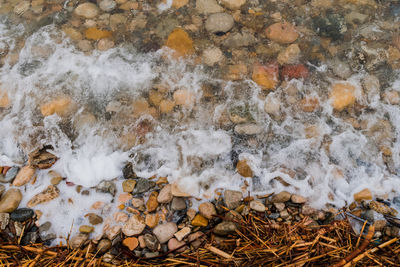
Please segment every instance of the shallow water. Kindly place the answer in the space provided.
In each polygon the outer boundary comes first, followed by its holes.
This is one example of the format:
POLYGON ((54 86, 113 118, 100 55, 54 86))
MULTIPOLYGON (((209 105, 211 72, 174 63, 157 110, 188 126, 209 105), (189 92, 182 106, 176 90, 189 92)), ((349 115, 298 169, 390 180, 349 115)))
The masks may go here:
MULTIPOLYGON (((22 165, 31 151, 44 145, 51 145, 59 160, 52 168, 72 183, 88 188, 96 186, 99 182, 116 178, 119 193, 123 166, 129 161, 133 163, 136 174, 141 177, 166 176, 170 182, 177 182, 183 190, 196 197, 211 199, 217 189, 233 189, 249 191, 254 195, 286 190, 307 197, 315 208, 341 207, 353 201, 353 194, 368 187, 375 196, 387 199, 397 196, 400 190, 400 147, 398 137, 400 133, 400 111, 398 102, 391 103, 383 96, 385 92, 400 92, 400 81, 398 71, 384 64, 378 68, 353 62, 356 51, 349 50, 340 60, 351 66, 350 76, 344 79, 331 71, 336 64, 333 57, 318 61, 306 58, 301 59, 311 72, 310 78, 282 82, 273 92, 265 92, 247 75, 245 79, 237 81, 224 79, 218 66, 211 68, 198 62, 196 58, 177 59, 170 55, 166 47, 145 53, 132 42, 117 42, 115 47, 104 51, 83 52, 65 35, 60 26, 52 23, 36 29, 23 19, 17 20, 11 14, 0 16, 0 48, 7 47, 9 52, 3 57, 3 64, 0 70, 0 88, 8 94, 10 106, 0 110, 0 165, 22 165), (340 113, 333 110, 328 93, 332 84, 345 80, 356 88, 357 107, 340 113), (186 104, 176 106, 168 114, 160 114, 157 104, 148 102, 149 94, 159 92, 162 99, 172 99, 177 89, 189 94, 186 104), (68 114, 43 116, 40 110, 41 105, 60 97, 67 97, 73 106, 68 114), (319 106, 314 112, 306 112, 299 108, 299 102, 305 95, 318 100, 319 106), (254 174, 253 178, 244 178, 236 172, 235 165, 241 159, 246 159, 254 174), (257 134, 241 134, 235 127, 242 124, 234 120, 235 113, 243 122, 257 125, 257 134), (392 156, 382 156, 383 147, 390 149, 392 156), (377 75, 380 86, 376 86, 370 75, 377 75)), ((83 215, 90 211, 90 206, 97 201, 111 202, 112 196, 93 192, 88 196, 83 196, 65 182, 59 185, 61 196, 55 200, 37 207, 44 212, 40 222, 53 221, 53 230, 65 237, 74 222, 75 231, 84 221, 83 215)), ((31 197, 49 185, 48 170, 39 171, 36 183, 24 186, 23 206, 31 197)), ((337 41, 337 47, 359 42, 353 48, 373 49, 379 43, 386 52, 389 45, 383 36, 380 40, 362 43, 354 33, 349 40, 337 41)), ((365 25, 374 25, 372 32, 383 32, 393 36, 397 31, 377 26, 382 19, 378 11, 374 18, 371 14, 365 25)), ((386 22, 398 22, 398 13, 386 18, 386 22)), ((116 210, 117 203, 113 202, 109 209, 116 210)), ((101 233, 101 225, 96 228, 96 233, 101 233)), ((156 12, 163 12, 167 5, 156 12)), ((390 9, 382 9, 382 15, 390 9)))

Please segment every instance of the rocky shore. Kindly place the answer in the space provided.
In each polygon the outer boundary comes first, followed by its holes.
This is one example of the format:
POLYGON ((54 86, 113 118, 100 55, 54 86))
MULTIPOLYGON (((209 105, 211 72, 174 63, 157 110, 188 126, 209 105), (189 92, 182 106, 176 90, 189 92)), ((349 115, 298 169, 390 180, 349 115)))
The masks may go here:
MULTIPOLYGON (((126 258, 151 258, 197 250, 211 239, 218 244, 238 234, 239 220, 254 214, 272 228, 298 222, 315 229, 339 220, 348 220, 357 235, 363 232, 363 224, 374 226, 374 240, 380 244, 400 235, 396 208, 400 207, 399 184, 400 165, 399 118, 400 90, 398 76, 400 57, 400 4, 396 1, 352 0, 286 0, 192 0, 142 1, 122 0, 74 1, 49 0, 17 1, 0 0, 0 12, 5 25, 24 25, 24 31, 10 41, 0 37, 0 67, 11 71, 0 80, 0 122, 15 111, 17 115, 11 119, 13 125, 25 119, 17 109, 25 107, 30 121, 0 135, 3 140, 12 132, 24 160, 0 167, 0 222, 2 242, 25 245, 41 242, 49 246, 64 241, 71 248, 97 253, 105 263, 121 264, 121 247, 130 253, 126 258), (55 171, 55 164, 63 159, 58 144, 75 148, 75 141, 91 127, 97 130, 96 135, 112 140, 113 150, 124 152, 122 175, 114 175, 94 184, 85 180, 102 174, 103 168, 95 174, 78 170, 80 180, 55 171), (80 77, 82 71, 68 70, 61 74, 39 69, 57 58, 56 49, 69 45, 82 57, 103 57, 108 62, 120 57, 121 69, 107 69, 108 81, 101 80, 102 72, 95 68, 100 60, 90 65, 88 58, 76 65, 89 65, 88 81, 80 77), (64 214, 79 212, 71 237, 53 230, 47 205, 56 202, 64 206, 64 214), (42 83, 22 96, 17 93, 32 81, 16 86, 17 80, 32 76, 42 83), (44 29, 47 38, 43 44, 31 41, 28 37, 44 29), (124 78, 135 72, 136 77, 126 83, 117 75, 125 69, 129 69, 124 78), (180 172, 168 170, 168 160, 175 160, 180 172), (133 54, 141 55, 142 64, 132 67, 133 54), (111 95, 94 94, 104 85, 111 95), (76 211, 79 202, 89 206, 76 211), (131 84, 142 78, 145 84, 131 84), (134 71, 149 68, 148 73, 134 71), (142 176, 140 171, 155 174, 142 176), (56 91, 46 90, 54 85, 56 91), (171 175, 157 175, 164 171, 171 175), (219 181, 226 181, 221 189, 219 181)), ((0 148, 5 150, 10 147, 0 142, 0 148)), ((68 166, 58 169, 66 172, 68 166)))

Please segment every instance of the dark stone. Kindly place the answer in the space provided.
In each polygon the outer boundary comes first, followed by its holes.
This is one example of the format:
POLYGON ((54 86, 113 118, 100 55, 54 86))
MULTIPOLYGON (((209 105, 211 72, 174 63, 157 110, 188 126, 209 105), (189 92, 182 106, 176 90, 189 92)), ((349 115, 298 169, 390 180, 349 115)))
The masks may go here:
POLYGON ((274 220, 279 218, 280 217, 280 213, 272 213, 269 215, 268 216, 269 219, 274 219, 274 220))
POLYGON ((160 245, 158 239, 154 236, 150 234, 145 234, 143 237, 144 241, 146 245, 146 247, 152 251, 158 251, 160 245))
POLYGON ((34 212, 32 209, 26 208, 21 208, 14 211, 10 214, 11 220, 16 221, 23 222, 33 217, 34 216, 34 212))
POLYGON ((49 230, 51 226, 51 222, 48 221, 46 222, 41 225, 40 224, 39 230, 40 232, 44 232, 49 230))
POLYGON ((156 183, 147 179, 143 178, 139 178, 137 181, 137 183, 133 192, 134 196, 135 195, 147 192, 156 185, 156 183))
POLYGON ((320 36, 325 37, 332 38, 333 40, 337 40, 342 39, 347 30, 347 27, 343 16, 333 13, 329 13, 325 15, 327 16, 320 16, 313 19, 313 25, 315 30, 320 36))
POLYGON ((214 228, 213 232, 218 235, 225 236, 229 234, 230 233, 235 232, 235 231, 237 228, 235 224, 235 223, 229 221, 225 221, 220 223, 214 228))
POLYGON ((22 245, 27 245, 36 243, 37 240, 39 236, 37 232, 29 232, 25 234, 21 241, 22 245))
POLYGON ((137 178, 137 177, 133 169, 133 164, 130 162, 126 164, 123 169, 123 175, 124 179, 133 179, 137 178))

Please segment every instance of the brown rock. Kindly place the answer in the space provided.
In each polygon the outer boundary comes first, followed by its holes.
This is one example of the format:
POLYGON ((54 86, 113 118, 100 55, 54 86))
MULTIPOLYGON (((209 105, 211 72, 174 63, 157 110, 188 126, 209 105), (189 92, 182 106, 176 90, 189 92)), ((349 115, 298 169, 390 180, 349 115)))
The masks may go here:
POLYGON ((278 64, 274 63, 272 63, 268 65, 262 65, 256 64, 253 68, 252 80, 258 84, 263 90, 274 90, 278 83, 279 79, 279 69, 278 64))
POLYGON ((27 206, 31 208, 32 207, 36 206, 36 205, 48 202, 58 197, 59 195, 59 190, 56 186, 52 185, 49 185, 45 190, 38 194, 33 197, 27 204, 27 206))
POLYGON ((0 108, 6 108, 8 107, 10 103, 9 98, 7 93, 0 90, 0 108))
POLYGON ((173 197, 173 196, 171 192, 171 186, 170 184, 166 184, 161 190, 157 198, 157 201, 160 203, 168 203, 172 201, 173 197))
POLYGON ((195 51, 194 52, 193 42, 189 35, 183 30, 179 28, 178 28, 174 30, 173 30, 169 36, 166 42, 166 46, 174 50, 175 50, 175 55, 180 56, 185 56, 192 55, 195 51))
POLYGON ((241 175, 245 177, 249 177, 252 178, 253 176, 253 172, 251 168, 247 163, 247 160, 239 160, 236 166, 237 172, 241 175))
POLYGON ((355 94, 356 88, 352 85, 348 83, 335 83, 332 87, 329 97, 331 104, 334 109, 338 111, 342 111, 344 109, 349 106, 354 105, 354 104, 356 100, 355 94))
POLYGON ((34 175, 36 170, 28 165, 29 166, 23 166, 25 167, 21 168, 13 181, 12 185, 15 186, 20 186, 24 185, 29 182, 34 175))
POLYGON ((291 194, 290 193, 286 191, 283 191, 277 194, 272 197, 271 201, 274 203, 279 202, 277 203, 282 203, 290 200, 291 196, 291 194))
POLYGON ((129 219, 128 214, 127 214, 123 212, 116 212, 115 214, 114 212, 113 218, 114 216, 114 221, 117 222, 126 223, 128 220, 129 219))
POLYGON ((105 51, 110 49, 114 47, 115 45, 114 41, 110 40, 112 39, 106 38, 102 38, 104 39, 100 39, 97 44, 97 49, 101 51, 105 51))
POLYGON ((159 221, 159 215, 157 214, 147 214, 145 218, 145 223, 149 228, 153 228, 157 226, 159 221))
POLYGON ((127 247, 131 250, 134 250, 139 244, 139 242, 137 238, 135 237, 128 237, 130 238, 125 238, 122 243, 123 245, 127 247))
POLYGON ((210 220, 211 219, 213 218, 213 215, 217 215, 216 209, 215 208, 213 204, 209 202, 205 202, 199 205, 199 211, 201 215, 205 217, 205 218, 210 220))
POLYGON ((187 240, 194 249, 197 249, 203 242, 206 238, 205 234, 203 232, 199 231, 189 235, 187 239, 187 240))
POLYGON ((157 201, 158 193, 159 192, 153 191, 150 195, 148 201, 147 200, 146 207, 148 212, 152 212, 156 210, 158 206, 159 205, 157 201))
POLYGON ((194 93, 186 89, 179 89, 174 92, 173 97, 176 105, 180 105, 186 107, 190 107, 194 104, 196 99, 194 93))
POLYGON ((298 45, 296 44, 291 44, 284 50, 279 53, 277 59, 278 63, 282 65, 287 64, 293 64, 298 63, 300 55, 300 49, 298 45))
POLYGON ((154 228, 153 233, 157 238, 161 244, 165 243, 174 236, 174 235, 178 230, 177 226, 175 223, 171 222, 166 222, 168 223, 161 224, 154 228))
POLYGON ((88 217, 89 223, 93 225, 95 225, 99 224, 103 222, 103 218, 100 216, 94 213, 89 213, 84 216, 87 217, 88 217))
POLYGON ((189 0, 173 0, 172 5, 173 8, 178 9, 188 4, 189 2, 189 0))
POLYGON ((144 219, 139 215, 137 214, 133 214, 131 218, 128 221, 122 228, 122 232, 127 236, 129 236, 138 235, 142 233, 146 226, 144 219))
POLYGON ((87 19, 91 19, 96 17, 99 13, 100 11, 98 7, 94 4, 89 2, 87 2, 79 5, 75 8, 74 13, 79 16, 83 17, 87 19))
POLYGON ((22 199, 22 195, 20 190, 18 189, 12 188, 8 190, 2 195, 0 202, 0 213, 9 213, 17 209, 22 199))
POLYGON ((266 30, 266 36, 273 41, 274 41, 281 44, 288 44, 293 42, 296 41, 299 36, 299 34, 296 29, 295 26, 287 22, 281 22, 270 25, 266 30))
POLYGON ((127 179, 129 180, 125 180, 122 184, 123 191, 126 192, 130 193, 134 190, 136 183, 136 181, 132 179, 127 179))
POLYGON ((208 220, 200 214, 197 214, 191 222, 191 223, 193 226, 197 226, 204 227, 208 225, 208 220))
POLYGON ((191 229, 189 227, 185 227, 183 228, 174 234, 175 238, 179 241, 181 241, 187 236, 191 233, 191 229))
POLYGON ((171 186, 171 192, 173 196, 178 197, 190 197, 190 194, 184 192, 181 188, 177 183, 173 183, 171 186))
POLYGON ((87 39, 96 40, 96 41, 101 39, 110 37, 112 36, 112 32, 105 30, 101 30, 95 27, 90 27, 92 28, 88 28, 85 32, 85 38, 87 39))
POLYGON ((307 199, 306 198, 296 194, 294 194, 291 196, 291 200, 293 203, 300 204, 306 203, 307 199))
POLYGON ((371 191, 367 188, 359 192, 354 194, 353 196, 355 201, 358 202, 360 202, 364 200, 370 200, 372 199, 372 195, 371 191))
POLYGON ((383 203, 376 201, 371 201, 369 204, 369 208, 379 213, 386 215, 396 216, 398 212, 394 209, 388 206, 383 203))
POLYGON ((46 169, 51 167, 57 160, 58 158, 53 154, 49 152, 47 152, 45 148, 43 149, 38 149, 29 154, 28 163, 31 167, 42 169, 46 169))
POLYGON ((88 239, 88 235, 83 233, 79 233, 81 234, 78 234, 71 239, 69 243, 71 247, 71 248, 75 249, 81 247, 88 239))
POLYGON ((175 106, 175 102, 171 100, 165 99, 160 102, 160 112, 164 114, 172 112, 175 106))
POLYGON ((54 114, 55 113, 60 116, 63 117, 69 115, 72 111, 74 107, 74 103, 73 103, 72 99, 66 96, 62 96, 55 99, 40 106, 40 110, 43 116, 49 116, 54 114))
POLYGON ((88 234, 94 231, 94 227, 86 225, 83 225, 79 227, 79 231, 82 233, 84 233, 88 234))
POLYGON ((187 248, 188 247, 184 245, 187 243, 183 241, 179 241, 175 238, 171 238, 168 242, 168 248, 170 251, 173 250, 177 249, 176 252, 180 253, 185 251, 187 248))

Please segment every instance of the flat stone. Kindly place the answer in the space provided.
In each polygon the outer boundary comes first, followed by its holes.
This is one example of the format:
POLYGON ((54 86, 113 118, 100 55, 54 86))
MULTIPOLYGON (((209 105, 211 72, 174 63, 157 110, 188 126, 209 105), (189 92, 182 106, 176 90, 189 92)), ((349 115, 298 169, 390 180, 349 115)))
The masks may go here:
POLYGON ((272 196, 271 201, 271 202, 276 203, 276 202, 281 203, 283 203, 289 201, 291 198, 291 193, 290 193, 286 191, 283 191, 277 194, 272 196))
POLYGON ((236 10, 242 8, 240 7, 246 3, 246 0, 221 0, 220 3, 225 7, 232 10, 236 10))
POLYGON ((177 56, 186 56, 191 55, 195 52, 193 44, 193 41, 188 34, 182 29, 178 28, 174 30, 173 30, 170 35, 169 35, 165 45, 175 51, 177 56))
POLYGON ((365 189, 364 189, 353 195, 354 199, 356 202, 360 202, 364 200, 370 200, 372 199, 372 195, 371 191, 367 188, 365 189))
POLYGON ((14 221, 24 222, 25 221, 33 217, 35 213, 34 212, 32 209, 26 208, 15 209, 10 215, 10 218, 14 221))
POLYGON ((174 234, 175 238, 179 241, 181 241, 187 236, 191 233, 191 228, 187 227, 185 227, 183 228, 174 234))
POLYGON ((224 45, 230 48, 238 48, 251 46, 256 44, 257 42, 257 38, 251 33, 245 31, 241 31, 243 32, 232 33, 229 35, 223 43, 224 45))
POLYGON ((142 233, 146 226, 144 219, 139 215, 135 214, 134 213, 130 219, 129 219, 127 223, 126 222, 122 228, 122 232, 127 236, 129 236, 138 235, 142 233))
POLYGON ((173 198, 173 196, 171 192, 171 186, 172 185, 168 184, 161 189, 158 195, 157 200, 159 203, 163 203, 162 204, 171 202, 173 198))
POLYGON ((168 223, 161 224, 154 228, 153 233, 157 238, 161 244, 167 243, 166 242, 170 239, 171 239, 178 230, 177 226, 175 223, 171 222, 166 222, 168 223))
POLYGON ((141 194, 149 191, 155 186, 155 182, 144 178, 139 178, 137 181, 135 188, 133 192, 133 194, 141 194))
POLYGON ((145 218, 145 222, 146 224, 149 228, 153 228, 157 226, 159 221, 159 215, 157 214, 147 214, 145 218))
POLYGON ((232 210, 233 209, 237 208, 241 203, 241 202, 243 195, 241 192, 237 191, 229 190, 225 190, 224 195, 224 200, 227 207, 227 208, 232 210))
POLYGON ((84 216, 87 217, 90 223, 90 224, 94 225, 101 224, 103 222, 103 218, 100 216, 94 213, 89 213, 84 216))
POLYGON ((254 176, 253 172, 250 166, 248 165, 247 160, 239 160, 236 166, 237 172, 241 175, 245 177, 249 177, 250 178, 254 176))
POLYGON ((92 226, 87 225, 83 225, 79 227, 79 231, 82 233, 84 233, 88 234, 94 231, 94 227, 92 226))
POLYGON ((136 185, 136 181, 132 179, 128 179, 128 180, 123 181, 122 186, 124 192, 126 192, 131 193, 134 189, 136 185))
POLYGON ((99 5, 100 9, 106 12, 110 12, 110 11, 114 10, 117 5, 115 1, 111 0, 103 0, 101 1, 100 1, 99 5))
POLYGON ((184 252, 187 248, 187 246, 185 246, 186 242, 177 240, 176 238, 171 238, 168 242, 168 248, 170 251, 175 250, 179 253, 184 252))
POLYGON ((265 212, 265 206, 261 201, 257 200, 254 200, 250 202, 250 205, 249 203, 251 209, 256 211, 259 212, 265 212))
POLYGON ((33 197, 27 204, 28 207, 33 207, 40 204, 48 202, 58 197, 59 195, 59 190, 56 186, 52 185, 49 185, 45 190, 38 194, 33 197))
POLYGON ((276 87, 279 81, 279 67, 277 63, 270 63, 266 65, 255 64, 253 67, 252 78, 252 80, 256 83, 264 90, 275 90, 276 87))
POLYGON ((205 217, 205 218, 209 220, 213 218, 213 215, 217 215, 217 213, 215 207, 212 203, 208 202, 204 202, 199 205, 199 211, 201 215, 205 217))
POLYGON ((264 129, 260 126, 256 124, 252 124, 248 123, 250 124, 242 124, 236 125, 234 129, 235 133, 239 134, 240 135, 255 135, 260 134, 263 130, 264 129))
POLYGON ((194 249, 196 249, 200 247, 200 246, 206 238, 205 234, 203 232, 199 231, 189 235, 187 239, 187 240, 194 249))
POLYGON ((296 194, 293 194, 291 197, 291 202, 298 204, 303 204, 307 202, 307 199, 306 198, 296 194))
POLYGON ((193 226, 197 226, 204 227, 208 225, 208 221, 207 218, 206 218, 200 214, 197 214, 191 222, 191 223, 193 226))

